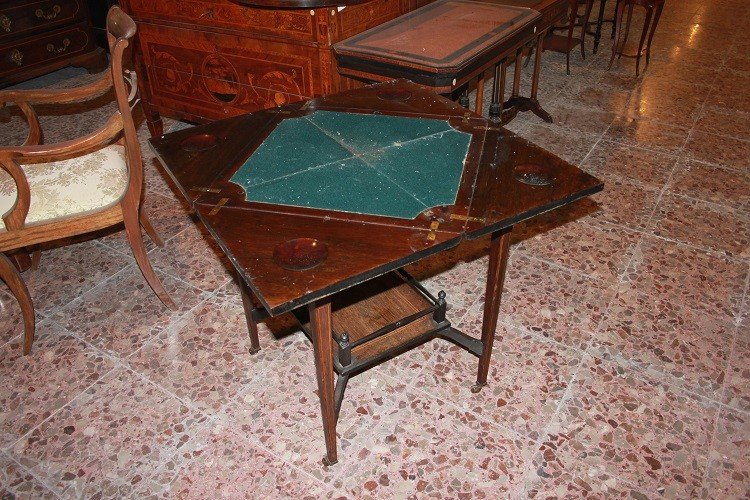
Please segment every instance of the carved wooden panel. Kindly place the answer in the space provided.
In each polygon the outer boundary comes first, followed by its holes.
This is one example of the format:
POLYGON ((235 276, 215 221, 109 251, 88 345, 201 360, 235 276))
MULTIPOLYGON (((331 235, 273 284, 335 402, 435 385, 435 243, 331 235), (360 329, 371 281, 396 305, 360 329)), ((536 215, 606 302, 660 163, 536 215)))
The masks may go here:
POLYGON ((173 107, 178 103, 191 107, 200 107, 203 113, 213 118, 229 116, 253 110, 277 106, 313 96, 316 92, 314 74, 319 72, 318 50, 304 46, 297 46, 291 52, 288 45, 245 37, 238 37, 206 33, 185 41, 178 28, 156 27, 144 25, 140 34, 144 59, 149 69, 150 94, 154 100, 173 107))
POLYGON ((314 27, 314 19, 309 10, 288 10, 256 9, 236 4, 226 0, 129 0, 128 4, 135 19, 159 20, 168 22, 189 24, 193 28, 197 25, 214 29, 221 28, 240 31, 244 34, 263 33, 303 40, 315 41, 317 37, 314 27))

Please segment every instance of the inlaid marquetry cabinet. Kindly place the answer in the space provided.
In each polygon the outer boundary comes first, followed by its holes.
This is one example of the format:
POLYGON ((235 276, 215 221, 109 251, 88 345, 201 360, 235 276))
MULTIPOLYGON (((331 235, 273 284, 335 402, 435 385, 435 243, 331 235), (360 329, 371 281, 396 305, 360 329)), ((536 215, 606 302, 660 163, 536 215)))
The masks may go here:
POLYGON ((96 45, 92 30, 85 0, 0 0, 0 88, 56 70, 69 65, 84 67, 90 71, 100 71, 107 67, 107 58, 103 50, 96 45))
POLYGON ((277 9, 248 7, 228 0, 120 0, 119 4, 138 22, 139 83, 149 129, 153 135, 162 134, 161 114, 200 123, 352 88, 361 84, 339 76, 331 47, 333 43, 392 19, 415 8, 415 0, 372 0, 351 6, 308 9, 277 9))

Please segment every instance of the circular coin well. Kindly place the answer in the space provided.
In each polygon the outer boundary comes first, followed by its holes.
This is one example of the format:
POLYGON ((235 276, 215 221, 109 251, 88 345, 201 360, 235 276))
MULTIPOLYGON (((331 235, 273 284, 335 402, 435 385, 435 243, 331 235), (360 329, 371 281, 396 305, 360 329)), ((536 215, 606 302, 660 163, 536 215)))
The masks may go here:
POLYGON ((276 264, 285 269, 292 270, 306 270, 314 268, 326 260, 328 256, 328 246, 324 243, 312 238, 297 238, 280 243, 274 248, 273 259, 276 264))
POLYGON ((513 168, 513 175, 518 181, 528 185, 537 186, 544 186, 552 184, 555 180, 555 173, 550 167, 537 164, 526 163, 517 165, 513 168))
POLYGON ((196 134, 182 141, 181 146, 183 150, 190 151, 202 151, 210 149, 216 146, 218 142, 218 140, 216 136, 212 134, 196 134))
POLYGON ((377 93, 377 98, 384 100, 399 101, 404 102, 410 99, 411 95, 411 92, 403 90, 384 90, 377 93))

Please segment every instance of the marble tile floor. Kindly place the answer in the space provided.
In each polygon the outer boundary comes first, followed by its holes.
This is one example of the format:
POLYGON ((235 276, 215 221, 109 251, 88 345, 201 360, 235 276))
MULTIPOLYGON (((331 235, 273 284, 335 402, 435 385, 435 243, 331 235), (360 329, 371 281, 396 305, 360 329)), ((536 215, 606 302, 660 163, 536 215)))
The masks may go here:
MULTIPOLYGON (((477 359, 438 340, 351 380, 338 427, 340 464, 328 468, 320 463, 324 452, 310 345, 285 317, 275 319, 262 329, 262 352, 250 357, 241 303, 227 265, 178 200, 146 147, 146 208, 167 246, 149 246, 151 260, 180 309, 166 312, 143 280, 120 233, 44 249, 41 268, 24 273, 37 307, 38 335, 31 357, 20 355, 20 311, 6 287, 0 286, 0 493, 8 498, 750 498, 750 152, 749 61, 744 27, 750 22, 750 5, 745 0, 668 2, 655 39, 651 66, 636 79, 633 61, 622 59, 607 73, 611 43, 607 25, 598 55, 573 53, 571 76, 565 76, 563 56, 545 52, 540 98, 558 120, 552 125, 523 114, 508 127, 606 180, 605 192, 516 228, 489 387, 476 396, 470 393, 477 359)), ((479 334, 487 242, 480 239, 414 267, 430 288, 448 292, 450 318, 460 329, 479 334)), ((70 138, 101 122, 112 107, 105 99, 83 110, 85 118, 72 121, 54 109, 42 113, 47 142, 70 138)), ((25 85, 75 86, 93 78, 76 70, 63 70, 25 85)), ((26 131, 18 116, 0 126, 0 144, 20 144, 26 131)), ((528 87, 531 68, 525 69, 522 84, 528 87)))

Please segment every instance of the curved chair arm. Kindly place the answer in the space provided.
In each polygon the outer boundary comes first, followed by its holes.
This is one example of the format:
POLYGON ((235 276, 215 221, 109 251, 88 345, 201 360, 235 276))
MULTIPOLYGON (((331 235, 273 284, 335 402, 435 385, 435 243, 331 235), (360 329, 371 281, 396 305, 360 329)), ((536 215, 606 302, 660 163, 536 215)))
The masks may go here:
POLYGON ((106 146, 118 139, 123 129, 123 120, 121 115, 118 111, 99 129, 83 137, 53 144, 0 147, 0 159, 4 156, 13 158, 18 163, 38 163, 58 161, 90 153, 106 146))
POLYGON ((113 85, 111 71, 106 71, 102 77, 87 85, 70 89, 51 89, 5 90, 0 92, 0 111, 3 111, 8 103, 13 103, 21 109, 29 127, 29 133, 23 145, 41 145, 43 135, 37 114, 31 105, 38 104, 68 104, 90 100, 99 96, 111 89, 113 85))

